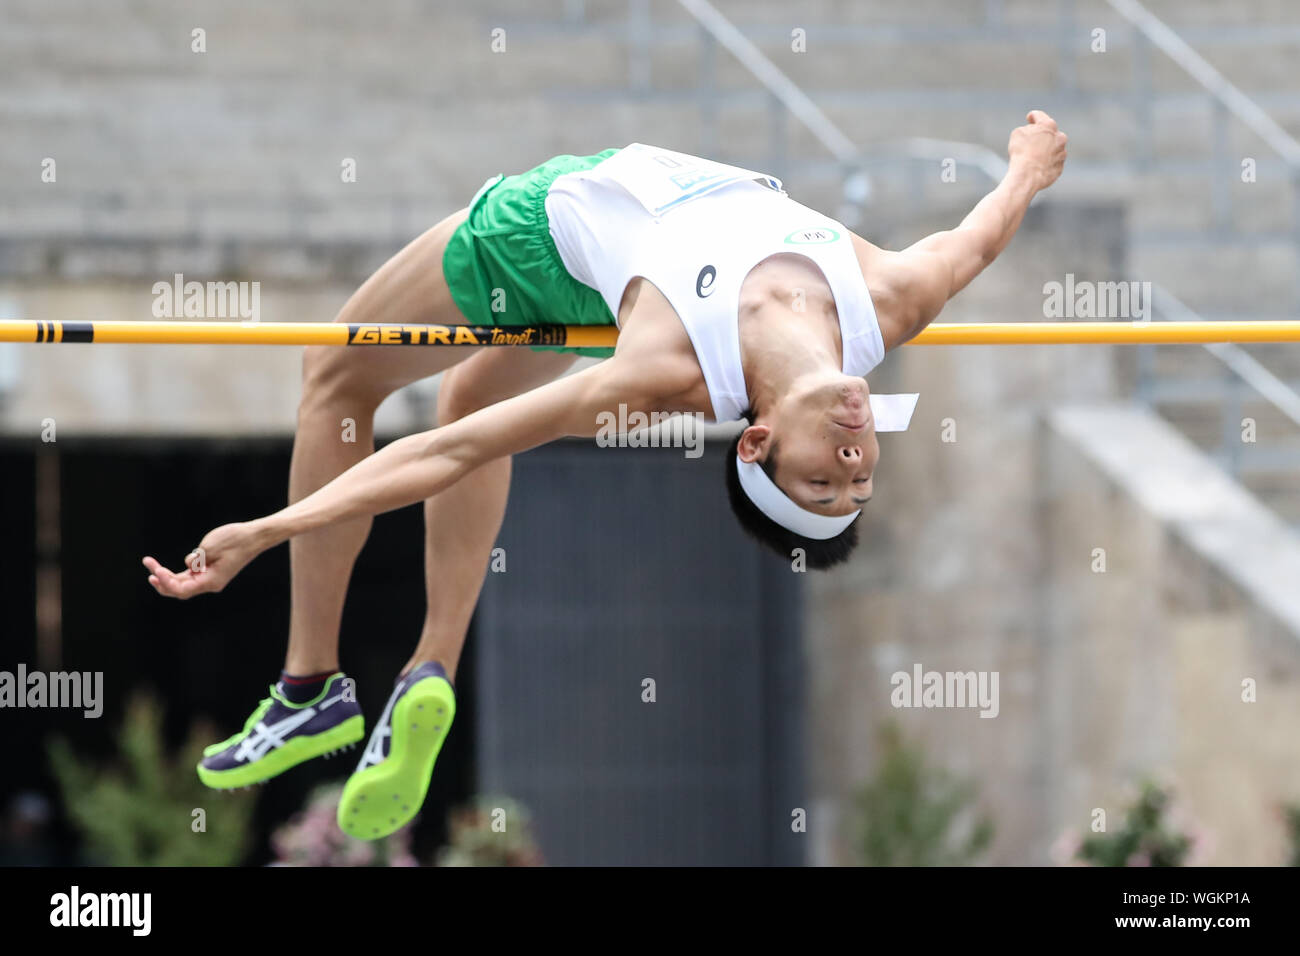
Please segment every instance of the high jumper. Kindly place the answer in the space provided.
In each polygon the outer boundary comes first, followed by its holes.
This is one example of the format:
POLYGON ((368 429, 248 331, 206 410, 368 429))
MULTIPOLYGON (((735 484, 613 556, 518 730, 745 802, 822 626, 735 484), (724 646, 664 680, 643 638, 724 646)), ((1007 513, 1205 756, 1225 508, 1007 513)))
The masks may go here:
POLYGON ((491 178, 470 203, 403 248, 360 287, 335 320, 346 325, 618 326, 617 345, 602 363, 561 378, 578 354, 567 345, 520 348, 307 348, 287 507, 271 515, 212 529, 176 573, 145 556, 150 582, 160 595, 183 599, 221 590, 260 552, 290 542, 292 603, 287 656, 281 677, 238 734, 207 749, 197 771, 207 785, 224 789, 263 782, 303 761, 357 743, 364 735, 362 712, 337 664, 340 620, 351 570, 376 514, 425 502, 427 621, 339 804, 342 830, 367 840, 383 837, 410 821, 424 801, 435 760, 455 714, 455 671, 507 501, 512 454, 567 436, 594 436, 611 410, 700 414, 715 421, 747 421, 724 460, 731 506, 745 531, 784 557, 801 548, 808 566, 825 569, 847 559, 857 543, 857 517, 872 495, 884 405, 874 409, 865 376, 890 352, 921 332, 1012 240, 1033 197, 1061 176, 1068 139, 1048 114, 1035 110, 1010 134, 1006 177, 956 226, 897 252, 878 248, 829 217, 790 199, 773 177, 641 143, 588 156, 558 156, 523 174, 491 178), (373 413, 387 394, 440 371, 439 427, 373 449, 373 413), (356 441, 341 440, 343 420, 355 421, 356 441))

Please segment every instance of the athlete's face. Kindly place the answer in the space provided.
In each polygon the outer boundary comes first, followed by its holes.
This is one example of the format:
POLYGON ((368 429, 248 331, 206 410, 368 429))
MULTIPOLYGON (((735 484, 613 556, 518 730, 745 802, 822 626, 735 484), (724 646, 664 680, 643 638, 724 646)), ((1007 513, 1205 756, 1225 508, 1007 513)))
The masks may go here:
MULTIPOLYGON (((768 429, 765 445, 769 453, 773 442, 779 446, 774 480, 786 495, 806 510, 830 516, 846 515, 862 507, 872 494, 873 474, 880 454, 869 402, 869 390, 864 379, 837 373, 826 373, 801 378, 764 418, 768 429)), ((741 454, 744 458, 746 441, 742 438, 741 454)), ((754 456, 766 458, 765 452, 754 456)))

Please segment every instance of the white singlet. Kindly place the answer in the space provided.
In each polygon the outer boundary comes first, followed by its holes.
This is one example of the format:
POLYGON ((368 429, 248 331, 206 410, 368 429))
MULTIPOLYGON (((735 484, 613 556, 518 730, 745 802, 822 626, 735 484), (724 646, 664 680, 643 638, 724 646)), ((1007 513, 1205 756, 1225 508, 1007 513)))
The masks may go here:
POLYGON ((841 224, 790 199, 772 177, 661 148, 632 144, 589 170, 562 174, 551 183, 545 203, 551 235, 568 273, 599 292, 616 318, 629 280, 640 275, 655 285, 676 311, 694 347, 718 422, 740 419, 748 406, 738 333, 739 296, 744 279, 758 262, 778 253, 796 253, 811 259, 821 270, 832 292, 840 322, 844 373, 863 377, 884 358, 884 346, 874 308, 847 229, 841 224))

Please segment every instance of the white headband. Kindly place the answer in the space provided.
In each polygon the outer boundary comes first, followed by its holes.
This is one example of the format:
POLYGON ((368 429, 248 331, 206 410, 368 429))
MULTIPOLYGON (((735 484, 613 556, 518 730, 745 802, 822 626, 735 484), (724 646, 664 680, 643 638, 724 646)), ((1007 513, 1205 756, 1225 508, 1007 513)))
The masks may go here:
MULTIPOLYGON (((794 502, 771 480, 758 463, 741 461, 737 456, 738 477, 742 488, 753 504, 770 519, 785 528, 804 537, 816 540, 830 539, 843 532, 860 514, 860 509, 844 516, 827 516, 806 510, 794 502)), ((906 431, 918 400, 919 394, 876 395, 872 393, 869 398, 876 432, 906 431)))

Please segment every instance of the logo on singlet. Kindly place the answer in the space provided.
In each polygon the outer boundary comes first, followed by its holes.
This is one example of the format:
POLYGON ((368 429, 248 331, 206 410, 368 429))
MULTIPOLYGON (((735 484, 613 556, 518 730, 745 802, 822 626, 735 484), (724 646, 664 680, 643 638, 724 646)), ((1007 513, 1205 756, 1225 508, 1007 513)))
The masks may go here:
POLYGON ((797 230, 784 238, 785 244, 821 244, 833 242, 840 238, 840 234, 835 230, 828 228, 811 228, 813 229, 797 230))
POLYGON ((716 270, 714 266, 710 265, 706 265, 700 272, 697 278, 696 287, 697 296, 704 298, 712 294, 715 288, 716 270))

